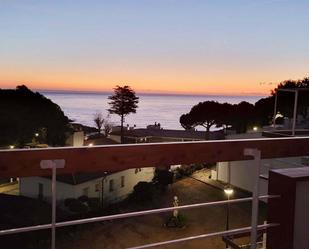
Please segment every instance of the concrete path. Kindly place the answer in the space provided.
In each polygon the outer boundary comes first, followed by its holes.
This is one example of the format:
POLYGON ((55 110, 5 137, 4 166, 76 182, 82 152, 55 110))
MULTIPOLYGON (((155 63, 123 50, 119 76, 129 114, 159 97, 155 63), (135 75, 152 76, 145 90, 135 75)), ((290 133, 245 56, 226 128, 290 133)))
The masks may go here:
POLYGON ((197 171, 196 171, 191 175, 191 179, 192 178, 201 182, 205 183, 221 190, 223 190, 225 186, 224 184, 218 181, 210 179, 211 171, 210 169, 202 169, 197 171))

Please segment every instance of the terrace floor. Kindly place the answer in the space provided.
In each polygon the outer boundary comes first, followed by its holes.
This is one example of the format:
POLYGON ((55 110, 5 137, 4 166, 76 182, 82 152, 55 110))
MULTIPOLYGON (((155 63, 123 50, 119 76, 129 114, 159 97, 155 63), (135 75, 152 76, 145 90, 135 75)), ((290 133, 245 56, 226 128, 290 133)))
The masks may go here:
MULTIPOLYGON (((185 228, 167 228, 163 225, 167 219, 172 214, 159 214, 91 224, 81 225, 71 233, 57 234, 56 249, 63 249, 71 248, 82 249, 86 248, 93 249, 107 249, 126 248, 156 242, 207 233, 225 230, 226 222, 226 205, 188 210, 184 210, 180 212, 187 220, 185 228)), ((155 197, 154 203, 144 204, 142 208, 147 209, 171 206, 172 204, 173 196, 177 195, 180 201, 180 205, 222 200, 225 198, 223 191, 191 178, 186 178, 173 184, 166 193, 155 197)), ((250 203, 239 203, 230 205, 230 228, 235 228, 250 225, 251 213, 251 207, 250 203)), ((185 248, 222 249, 226 247, 222 241, 221 237, 198 240, 159 248, 185 248)), ((127 212, 141 209, 140 205, 131 204, 120 208, 120 212, 127 212)), ((266 208, 261 205, 260 220, 261 224, 265 218, 266 214, 266 208)), ((245 197, 246 194, 238 192, 234 194, 235 198, 245 197)))

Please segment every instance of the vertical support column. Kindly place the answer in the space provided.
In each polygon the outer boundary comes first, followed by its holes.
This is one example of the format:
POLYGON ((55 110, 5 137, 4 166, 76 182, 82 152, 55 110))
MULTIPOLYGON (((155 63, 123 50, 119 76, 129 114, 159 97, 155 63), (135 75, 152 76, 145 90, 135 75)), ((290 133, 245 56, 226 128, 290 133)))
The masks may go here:
POLYGON ((277 108, 277 104, 278 92, 276 92, 275 95, 274 111, 273 120, 273 127, 274 131, 276 129, 275 120, 276 122, 277 108))
POLYGON ((293 117, 292 133, 292 136, 295 136, 296 120, 297 118, 297 111, 298 95, 298 90, 295 90, 294 106, 293 117))
POLYGON ((59 168, 64 168, 65 162, 65 160, 42 160, 40 164, 41 168, 44 169, 51 169, 52 171, 52 218, 51 225, 52 223, 51 234, 51 249, 55 249, 56 237, 56 169, 59 168))
POLYGON ((251 225, 252 228, 251 233, 250 243, 251 245, 251 249, 256 249, 257 247, 257 243, 256 245, 257 239, 257 231, 258 223, 259 203, 259 177, 260 173, 261 157, 261 151, 257 149, 245 149, 244 151, 244 155, 248 156, 252 156, 254 160, 254 166, 255 176, 255 180, 253 188, 252 212, 251 225))

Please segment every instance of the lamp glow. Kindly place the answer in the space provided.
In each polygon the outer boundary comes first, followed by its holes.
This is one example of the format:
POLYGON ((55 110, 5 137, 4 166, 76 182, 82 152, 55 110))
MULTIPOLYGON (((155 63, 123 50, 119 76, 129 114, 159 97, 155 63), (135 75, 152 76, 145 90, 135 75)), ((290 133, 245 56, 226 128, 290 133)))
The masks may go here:
POLYGON ((233 194, 234 190, 231 188, 229 187, 224 189, 225 194, 229 196, 233 194))

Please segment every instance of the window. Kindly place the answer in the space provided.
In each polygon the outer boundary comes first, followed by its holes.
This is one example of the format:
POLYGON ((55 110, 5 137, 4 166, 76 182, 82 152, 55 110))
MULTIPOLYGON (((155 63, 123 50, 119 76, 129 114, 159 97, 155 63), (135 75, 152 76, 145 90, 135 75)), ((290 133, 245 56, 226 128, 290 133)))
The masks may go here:
POLYGON ((136 173, 141 172, 141 168, 136 168, 135 170, 135 174, 138 174, 136 173))
POLYGON ((123 176, 121 176, 121 187, 122 189, 125 185, 125 177, 123 176))
POLYGON ((83 190, 83 196, 87 196, 88 198, 89 192, 89 187, 85 188, 83 190))
POLYGON ((96 183, 95 186, 95 192, 100 192, 100 183, 96 183))
POLYGON ((112 178, 109 182, 109 192, 110 192, 114 191, 114 181, 112 178))

